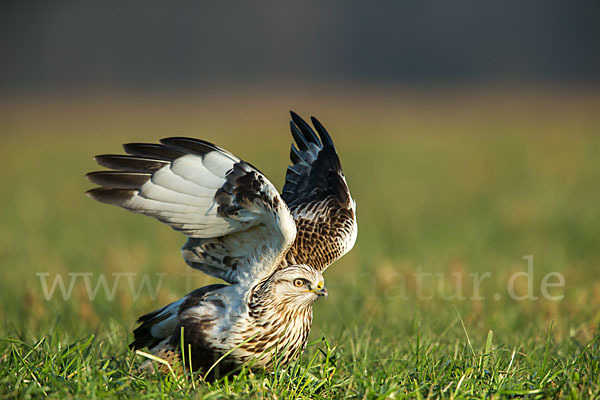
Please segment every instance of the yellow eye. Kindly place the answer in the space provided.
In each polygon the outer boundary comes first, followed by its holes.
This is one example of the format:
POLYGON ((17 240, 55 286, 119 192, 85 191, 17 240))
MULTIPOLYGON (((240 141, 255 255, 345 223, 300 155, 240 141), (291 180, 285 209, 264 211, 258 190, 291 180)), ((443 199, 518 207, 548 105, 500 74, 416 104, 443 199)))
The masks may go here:
POLYGON ((302 279, 295 279, 294 281, 294 285, 297 287, 301 287, 304 286, 304 280, 302 279))

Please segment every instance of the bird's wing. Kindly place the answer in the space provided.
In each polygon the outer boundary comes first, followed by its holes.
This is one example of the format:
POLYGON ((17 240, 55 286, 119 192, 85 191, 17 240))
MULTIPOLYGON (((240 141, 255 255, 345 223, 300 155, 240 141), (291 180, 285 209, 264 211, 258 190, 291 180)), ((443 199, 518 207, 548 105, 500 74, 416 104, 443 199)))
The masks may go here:
POLYGON ((269 180, 257 169, 228 152, 208 142, 187 138, 166 138, 155 144, 134 143, 123 145, 128 155, 103 155, 95 157, 98 164, 114 170, 89 173, 86 178, 102 187, 88 191, 89 196, 101 202, 116 205, 131 211, 153 217, 190 237, 182 249, 183 258, 190 266, 230 283, 249 283, 268 275, 295 239, 296 232, 295 223, 287 206, 269 180))
POLYGON ((288 205, 296 222, 297 228, 297 238, 291 249, 295 262, 311 265, 322 271, 352 248, 355 242, 357 233, 356 204, 350 194, 335 147, 329 134, 316 118, 311 118, 314 129, 295 113, 291 112, 290 130, 297 145, 292 144, 290 156, 293 165, 288 167, 282 197, 288 205))

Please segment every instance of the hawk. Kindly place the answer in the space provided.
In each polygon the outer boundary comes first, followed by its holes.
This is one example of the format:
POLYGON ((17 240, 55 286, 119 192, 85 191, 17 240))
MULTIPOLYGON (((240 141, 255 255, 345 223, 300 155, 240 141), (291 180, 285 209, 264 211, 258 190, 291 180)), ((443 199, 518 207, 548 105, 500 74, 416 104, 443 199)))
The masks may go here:
MULTIPOLYGON (((292 165, 287 168, 285 183, 281 194, 259 170, 226 150, 206 141, 182 137, 164 138, 159 144, 133 143, 123 145, 127 155, 100 155, 95 157, 96 163, 113 170, 88 173, 86 178, 101 187, 86 192, 91 198, 155 218, 188 236, 181 253, 188 265, 227 283, 211 285, 197 289, 176 302, 140 317, 130 347, 134 349, 147 348, 154 355, 170 363, 181 361, 194 370, 209 372, 217 359, 220 373, 228 373, 246 363, 255 369, 272 367, 276 359, 279 365, 284 365, 299 355, 305 348, 312 321, 312 305, 320 296, 328 296, 322 272, 353 247, 357 234, 356 204, 350 194, 335 147, 329 134, 318 119, 311 117, 313 127, 292 111, 290 125, 294 142, 290 154, 292 165)), ((152 369, 148 360, 141 368, 152 369)))

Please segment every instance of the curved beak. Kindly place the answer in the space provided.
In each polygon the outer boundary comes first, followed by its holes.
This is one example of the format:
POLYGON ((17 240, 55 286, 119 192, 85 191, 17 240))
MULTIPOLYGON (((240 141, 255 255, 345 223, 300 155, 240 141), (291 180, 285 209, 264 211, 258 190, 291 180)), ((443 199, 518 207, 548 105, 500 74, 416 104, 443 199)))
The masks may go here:
POLYGON ((315 290, 315 294, 316 293, 320 296, 324 296, 326 299, 328 296, 328 292, 326 287, 324 285, 322 288, 315 290))
POLYGON ((319 297, 324 296, 326 299, 328 296, 328 292, 325 286, 324 285, 323 281, 319 281, 315 289, 311 289, 303 291, 305 292, 311 292, 316 293, 319 297))

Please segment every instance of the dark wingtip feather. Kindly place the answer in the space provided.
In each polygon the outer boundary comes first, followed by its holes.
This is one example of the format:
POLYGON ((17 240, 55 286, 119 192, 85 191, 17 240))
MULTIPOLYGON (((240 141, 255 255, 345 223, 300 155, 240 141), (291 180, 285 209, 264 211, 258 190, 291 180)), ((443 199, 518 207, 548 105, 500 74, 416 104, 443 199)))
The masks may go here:
POLYGON ((87 196, 97 201, 108 204, 120 206, 133 197, 136 193, 136 191, 127 189, 98 188, 97 188, 86 191, 87 196))
POLYGON ((152 172, 157 170, 168 164, 165 160, 160 160, 133 156, 129 155, 120 155, 106 154, 104 155, 99 155, 94 158, 97 163, 102 166, 110 169, 133 172, 152 172))
POLYGON ((190 138, 184 137, 171 137, 167 138, 160 139, 160 143, 164 145, 185 151, 187 151, 197 155, 204 155, 213 151, 217 150, 217 147, 213 144, 209 142, 197 139, 190 138))
POLYGON ((300 155, 299 152, 294 145, 294 144, 291 145, 290 154, 290 158, 293 164, 296 164, 302 161, 304 161, 303 160, 300 155))
POLYGON ((107 188, 120 189, 137 189, 146 183, 150 179, 151 175, 147 173, 129 172, 119 171, 100 171, 96 172, 87 173, 86 178, 91 182, 107 188))
POLYGON ((188 154, 188 152, 167 147, 163 145, 159 144, 137 143, 129 143, 123 145, 124 150, 129 154, 134 156, 152 158, 167 161, 172 161, 184 155, 188 154))
POLYGON ((290 115, 292 119, 292 120, 301 119, 301 117, 296 113, 292 110, 290 110, 290 115))
POLYGON ((164 138, 160 140, 161 143, 167 146, 187 152, 202 156, 212 151, 216 151, 226 155, 231 159, 235 161, 239 161, 237 156, 227 150, 220 147, 211 142, 205 140, 186 137, 170 137, 168 138, 164 138))
POLYGON ((291 146, 290 156, 294 168, 286 171, 286 182, 282 191, 282 197, 289 206, 322 199, 329 195, 335 195, 344 204, 348 204, 350 197, 343 175, 341 164, 330 135, 321 123, 315 117, 311 117, 311 121, 319 137, 313 139, 310 132, 314 133, 313 129, 295 113, 291 111, 292 119, 291 123, 293 136, 299 147, 291 146), (308 152, 303 148, 303 144, 310 145, 308 152), (318 144, 316 150, 314 144, 318 144))
POLYGON ((333 141, 332 140, 329 134, 322 124, 321 124, 319 120, 313 116, 312 115, 311 120, 311 121, 315 127, 324 146, 325 146, 329 145, 334 147, 333 141))
POLYGON ((290 121, 290 127, 292 135, 298 146, 300 150, 309 150, 308 143, 305 138, 301 133, 299 129, 293 121, 290 121))
POLYGON ((292 111, 290 111, 292 120, 297 126, 302 133, 305 139, 310 142, 314 143, 320 146, 321 144, 317 136, 311 126, 303 119, 299 115, 292 111))

